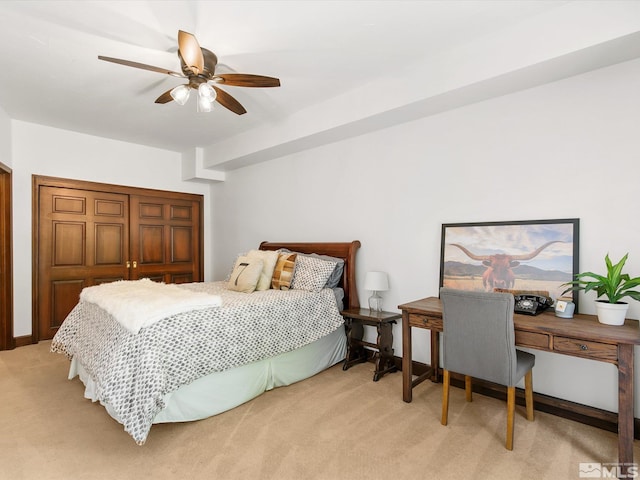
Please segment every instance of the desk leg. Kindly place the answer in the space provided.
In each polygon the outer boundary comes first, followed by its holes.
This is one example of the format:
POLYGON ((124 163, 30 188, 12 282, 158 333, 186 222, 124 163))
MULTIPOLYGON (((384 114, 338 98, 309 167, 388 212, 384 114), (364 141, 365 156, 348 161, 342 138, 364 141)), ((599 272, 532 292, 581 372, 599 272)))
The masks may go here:
POLYGON ((431 380, 436 383, 439 381, 439 336, 439 332, 434 330, 430 330, 431 344, 431 367, 432 369, 431 380))
POLYGON ((412 401, 412 336, 411 327, 409 324, 409 314, 403 311, 402 318, 402 347, 403 351, 402 358, 403 395, 403 400, 408 403, 412 401))
POLYGON ((619 395, 618 420, 618 439, 619 461, 621 464, 621 470, 622 478, 626 478, 628 466, 623 464, 633 464, 634 417, 634 392, 633 388, 634 368, 634 346, 631 344, 618 344, 619 395))

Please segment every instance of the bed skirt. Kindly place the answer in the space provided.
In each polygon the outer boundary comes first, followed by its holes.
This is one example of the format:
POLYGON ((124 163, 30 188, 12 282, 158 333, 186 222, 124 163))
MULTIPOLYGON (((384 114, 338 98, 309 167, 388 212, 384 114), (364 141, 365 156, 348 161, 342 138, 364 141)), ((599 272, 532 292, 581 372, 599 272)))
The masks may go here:
MULTIPOLYGON (((192 421, 201 419, 227 411, 248 401, 273 388, 288 385, 310 377, 343 360, 346 354, 345 332, 343 328, 339 328, 330 334, 299 349, 284 353, 277 356, 224 371, 209 374, 164 396, 164 400, 166 407, 156 415, 153 423, 162 423, 192 421)), ((80 362, 74 357, 71 362, 68 379, 78 376, 85 386, 84 397, 97 402, 93 380, 87 373, 80 362)), ((111 416, 122 424, 108 404, 101 402, 111 416)))

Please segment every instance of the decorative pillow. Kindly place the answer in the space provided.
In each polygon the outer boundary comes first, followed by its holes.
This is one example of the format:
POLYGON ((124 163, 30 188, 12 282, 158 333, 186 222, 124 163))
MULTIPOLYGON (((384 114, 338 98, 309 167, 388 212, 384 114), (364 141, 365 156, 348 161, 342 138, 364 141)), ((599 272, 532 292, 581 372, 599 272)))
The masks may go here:
POLYGON ((339 284, 342 278, 343 273, 344 269, 344 260, 340 258, 323 255, 312 253, 310 256, 318 258, 334 263, 334 269, 328 279, 323 288, 336 288, 339 284))
POLYGON ((238 253, 235 258, 224 280, 224 281, 229 282, 233 273, 236 264, 238 260, 241 256, 246 256, 246 253, 238 253))
POLYGON ((267 290, 271 288, 272 278, 279 255, 277 251, 272 251, 252 250, 247 253, 247 256, 251 259, 258 259, 263 261, 263 268, 255 290, 259 291, 267 290))
POLYGON ((251 258, 247 256, 240 256, 237 260, 233 271, 226 287, 231 290, 247 293, 252 293, 256 288, 258 281, 263 269, 263 264, 262 260, 251 258))
POLYGON ((271 285, 272 289, 285 290, 289 290, 290 288, 296 263, 296 259, 297 255, 294 253, 279 253, 278 260, 276 264, 272 278, 271 285))
POLYGON ((296 261, 296 265, 295 270, 291 284, 292 289, 312 291, 319 291, 324 287, 335 268, 335 263, 310 256, 299 255, 296 261))
MULTIPOLYGON (((315 253, 308 254, 297 252, 298 256, 308 256, 322 259, 328 261, 333 262, 335 265, 334 269, 323 288, 337 288, 342 278, 344 267, 345 262, 342 258, 334 257, 326 255, 322 255, 315 253)), ((286 249, 280 249, 279 252, 290 252, 290 250, 286 249)))

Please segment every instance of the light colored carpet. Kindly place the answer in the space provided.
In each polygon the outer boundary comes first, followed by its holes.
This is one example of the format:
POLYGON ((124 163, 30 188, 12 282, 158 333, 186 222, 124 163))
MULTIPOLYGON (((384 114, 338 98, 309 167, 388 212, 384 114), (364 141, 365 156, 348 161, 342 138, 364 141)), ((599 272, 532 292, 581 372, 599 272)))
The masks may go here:
MULTIPOLYGON (((526 421, 522 406, 516 412, 514 451, 504 449, 506 403, 476 394, 472 403, 465 403, 463 390, 452 388, 448 427, 440 425, 441 385, 426 382, 415 389, 413 403, 403 403, 401 373, 386 374, 378 383, 372 381, 373 364, 356 365, 344 373, 340 365, 292 386, 275 389, 229 412, 195 423, 153 425, 145 446, 137 446, 121 425, 108 416, 103 407, 83 398, 83 387, 78 379, 66 380, 69 362, 62 355, 49 353, 49 341, 0 353, 0 479, 35 479, 233 479, 369 479, 578 479, 580 462, 617 462, 617 435, 537 411, 534 423, 526 421)), ((640 458, 636 444, 635 459, 640 458)))

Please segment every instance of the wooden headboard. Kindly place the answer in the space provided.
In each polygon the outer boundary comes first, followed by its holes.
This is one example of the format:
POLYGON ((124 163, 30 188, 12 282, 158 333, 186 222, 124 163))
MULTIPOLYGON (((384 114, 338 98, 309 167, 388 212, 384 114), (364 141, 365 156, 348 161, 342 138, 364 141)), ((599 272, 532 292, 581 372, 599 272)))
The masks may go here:
POLYGON ((345 296, 344 301, 345 308, 359 308, 359 302, 357 290, 355 273, 356 271, 356 253, 361 244, 359 240, 349 242, 330 242, 326 243, 318 242, 303 242, 299 243, 291 242, 285 243, 269 242, 265 241, 260 244, 260 250, 276 250, 284 248, 294 252, 306 253, 308 254, 313 253, 335 257, 343 259, 345 263, 343 274, 340 286, 344 291, 345 296))

